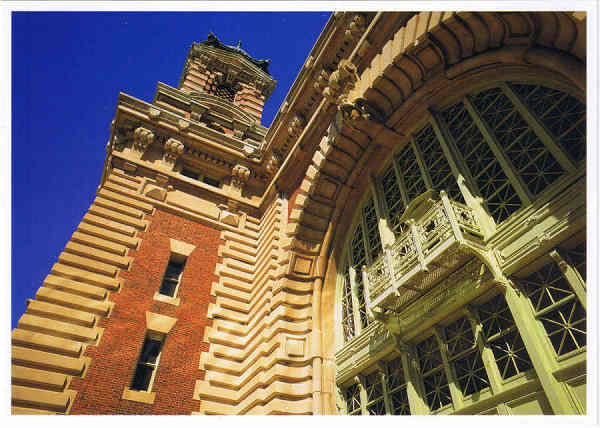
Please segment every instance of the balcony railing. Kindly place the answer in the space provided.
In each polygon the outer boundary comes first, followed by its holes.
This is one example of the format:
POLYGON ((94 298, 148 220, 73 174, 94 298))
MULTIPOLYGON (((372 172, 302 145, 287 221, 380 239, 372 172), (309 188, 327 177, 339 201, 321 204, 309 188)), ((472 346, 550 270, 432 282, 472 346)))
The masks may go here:
POLYGON ((483 234, 472 211, 468 206, 449 199, 444 190, 438 195, 433 191, 428 191, 414 200, 407 208, 401 220, 408 226, 392 245, 388 245, 377 259, 369 267, 363 267, 363 278, 367 292, 367 306, 370 311, 374 309, 391 309, 397 312, 433 287, 476 255, 484 252, 483 234))

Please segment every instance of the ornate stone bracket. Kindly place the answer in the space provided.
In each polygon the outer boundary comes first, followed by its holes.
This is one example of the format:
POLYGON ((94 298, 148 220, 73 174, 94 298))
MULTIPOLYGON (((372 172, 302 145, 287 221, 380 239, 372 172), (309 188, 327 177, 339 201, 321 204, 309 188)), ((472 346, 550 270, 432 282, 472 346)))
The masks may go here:
POLYGON ((238 164, 238 165, 234 166, 232 170, 232 179, 231 183, 233 187, 239 189, 240 193, 244 188, 249 178, 251 173, 250 169, 242 165, 238 164))
POLYGON ((133 134, 134 139, 133 142, 133 149, 141 155, 143 155, 154 140, 155 135, 152 131, 146 128, 142 127, 138 127, 133 134))
POLYGON ((180 141, 173 138, 169 138, 164 144, 163 160, 166 166, 172 168, 174 167, 177 160, 184 150, 184 144, 180 141))
POLYGON ((345 59, 341 60, 337 69, 330 75, 327 87, 323 90, 323 96, 332 103, 337 104, 341 104, 348 101, 347 100, 348 95, 355 85, 359 80, 359 78, 356 67, 353 63, 345 59))

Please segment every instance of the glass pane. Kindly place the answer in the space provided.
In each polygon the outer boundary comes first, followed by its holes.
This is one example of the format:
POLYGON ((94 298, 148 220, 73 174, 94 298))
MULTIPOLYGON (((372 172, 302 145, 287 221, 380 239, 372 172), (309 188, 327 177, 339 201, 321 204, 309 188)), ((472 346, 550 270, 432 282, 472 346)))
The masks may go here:
POLYGON ((410 145, 409 145, 403 149, 396 158, 398 165, 403 177, 409 203, 414 198, 427 190, 422 176, 418 164, 415 154, 410 145))
POLYGON ((507 97, 500 88, 492 88, 470 96, 474 105, 491 130, 499 144, 504 150, 514 167, 533 195, 537 195, 565 172, 507 97))
POLYGON ((459 102, 442 112, 442 117, 448 125, 448 129, 465 163, 477 185, 480 193, 486 202, 487 209, 498 225, 521 207, 521 201, 509 181, 495 156, 484 139, 462 102, 459 102))
POLYGON ((390 166, 383 175, 382 180, 382 185, 385 202, 388 210, 390 225, 395 234, 400 234, 403 230, 399 221, 404 211, 404 205, 399 184, 396 178, 394 167, 390 166))
POLYGON ((142 364, 138 364, 131 384, 130 389, 135 390, 147 391, 149 387, 151 378, 154 368, 154 367, 147 366, 142 364))
POLYGON ((367 204, 363 208, 363 216, 365 221, 367 241, 371 258, 371 261, 375 260, 382 251, 382 247, 378 224, 378 220, 373 199, 371 198, 367 204))
POLYGON ((457 358, 453 363, 458 381, 463 395, 466 396, 482 390, 490 385, 485 368, 482 361, 481 356, 478 351, 473 351, 462 357, 457 358))
POLYGON ((160 288, 159 291, 160 294, 172 297, 174 296, 176 288, 177 288, 177 281, 173 281, 169 279, 165 278, 162 283, 160 288))
POLYGON ((162 342, 157 340, 146 338, 143 345, 139 360, 141 364, 142 363, 155 364, 159 354, 162 346, 162 342))
POLYGON ((561 91, 537 85, 512 83, 511 87, 521 98, 528 107, 532 109, 555 139, 570 156, 576 162, 584 161, 586 154, 586 106, 576 98, 561 91))
POLYGON ((427 125, 414 135, 414 141, 421 151, 426 168, 431 178, 434 188, 439 191, 445 189, 451 199, 464 203, 464 200, 452 172, 449 164, 438 141, 434 130, 431 125, 427 125))

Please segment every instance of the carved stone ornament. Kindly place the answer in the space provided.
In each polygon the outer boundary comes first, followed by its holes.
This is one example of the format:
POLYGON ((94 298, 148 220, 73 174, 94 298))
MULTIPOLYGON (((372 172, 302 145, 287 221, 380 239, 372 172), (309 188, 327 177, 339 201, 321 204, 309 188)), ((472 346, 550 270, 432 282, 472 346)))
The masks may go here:
POLYGON ((323 92, 323 96, 331 102, 337 104, 339 104, 346 100, 349 93, 354 87, 356 83, 359 79, 356 67, 353 63, 345 59, 342 59, 339 64, 338 68, 330 76, 328 85, 323 92))
POLYGON ((365 30, 366 26, 366 22, 364 16, 359 14, 355 14, 352 18, 344 34, 345 40, 349 42, 356 42, 361 36, 365 30))
POLYGON ((133 145, 134 150, 138 152, 143 154, 153 142, 155 136, 153 132, 146 128, 142 127, 138 127, 133 134, 134 138, 133 145))
POLYGON ((188 121, 181 119, 180 119, 177 124, 179 131, 185 131, 188 127, 189 129, 190 124, 188 121))
POLYGON ((288 134, 293 138, 295 138, 299 136, 303 129, 305 125, 305 120, 302 116, 298 115, 295 115, 290 121, 288 125, 288 134))
POLYGON ((173 165, 181 154, 183 153, 184 149, 184 144, 178 140, 173 138, 169 138, 164 144, 164 160, 169 164, 173 165))
POLYGON ((266 171, 271 175, 275 174, 275 173, 278 169, 281 163, 280 156, 276 153, 271 153, 271 154, 266 164, 266 171))
POLYGON ((150 108, 148 114, 151 120, 156 120, 159 118, 161 111, 155 108, 150 108))
POLYGON ((319 74, 313 86, 319 93, 323 91, 327 85, 329 80, 330 75, 327 71, 327 70, 323 69, 319 74))
POLYGON ((363 99, 358 99, 351 103, 345 101, 339 104, 339 109, 341 112, 344 120, 355 121, 363 120, 372 121, 376 123, 383 123, 385 120, 383 114, 369 104, 363 99))
POLYGON ((238 165, 234 166, 232 170, 232 185, 236 188, 242 190, 246 184, 250 176, 250 169, 242 165, 238 165))

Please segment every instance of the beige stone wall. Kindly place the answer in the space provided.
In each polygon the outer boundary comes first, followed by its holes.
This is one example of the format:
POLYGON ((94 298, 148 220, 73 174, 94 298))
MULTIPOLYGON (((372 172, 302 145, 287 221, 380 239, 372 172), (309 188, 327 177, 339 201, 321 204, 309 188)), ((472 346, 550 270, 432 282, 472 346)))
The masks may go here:
POLYGON ((246 216, 244 225, 238 232, 222 231, 222 238, 227 243, 219 249, 223 260, 217 267, 218 282, 213 285, 212 293, 217 301, 209 310, 209 316, 213 321, 212 328, 207 328, 205 340, 210 343, 210 350, 202 356, 199 368, 206 371, 205 379, 197 381, 194 397, 201 400, 200 414, 306 414, 312 411, 312 391, 309 335, 311 327, 310 287, 286 281, 282 276, 281 260, 282 256, 281 241, 287 208, 284 200, 276 199, 259 220, 246 216))

